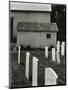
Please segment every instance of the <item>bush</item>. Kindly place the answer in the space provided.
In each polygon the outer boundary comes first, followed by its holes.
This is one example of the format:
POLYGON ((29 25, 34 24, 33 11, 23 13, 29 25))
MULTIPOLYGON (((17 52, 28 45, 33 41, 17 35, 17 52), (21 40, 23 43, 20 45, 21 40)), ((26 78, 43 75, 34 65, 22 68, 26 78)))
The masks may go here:
POLYGON ((29 44, 26 48, 26 50, 30 50, 31 48, 31 46, 29 44))
POLYGON ((55 47, 53 46, 52 44, 48 49, 49 51, 53 50, 51 49, 55 47))
POLYGON ((26 48, 22 45, 19 46, 21 46, 21 50, 25 49, 26 48))

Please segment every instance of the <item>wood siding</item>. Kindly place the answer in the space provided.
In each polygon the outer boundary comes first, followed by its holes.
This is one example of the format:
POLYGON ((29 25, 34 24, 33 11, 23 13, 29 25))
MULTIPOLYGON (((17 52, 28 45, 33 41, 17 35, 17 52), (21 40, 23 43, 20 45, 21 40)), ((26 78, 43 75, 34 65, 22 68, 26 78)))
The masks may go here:
POLYGON ((18 32, 17 35, 17 43, 18 45, 22 45, 26 47, 27 46, 29 45, 34 48, 44 48, 46 46, 50 47, 51 45, 56 46, 56 40, 57 36, 56 38, 56 32, 18 32), (46 38, 46 34, 51 34, 51 38, 46 38))

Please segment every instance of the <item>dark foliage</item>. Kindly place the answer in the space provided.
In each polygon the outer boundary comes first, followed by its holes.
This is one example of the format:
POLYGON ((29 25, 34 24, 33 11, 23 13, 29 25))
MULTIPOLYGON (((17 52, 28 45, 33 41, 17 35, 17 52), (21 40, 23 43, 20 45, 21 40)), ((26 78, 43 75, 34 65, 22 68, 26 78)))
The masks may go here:
POLYGON ((51 22, 56 22, 58 27, 58 31, 59 29, 57 36, 58 34, 57 39, 61 41, 66 41, 66 5, 57 5, 53 4, 52 7, 51 20, 51 22))
POLYGON ((50 51, 53 49, 51 48, 56 48, 52 45, 47 49, 50 51))

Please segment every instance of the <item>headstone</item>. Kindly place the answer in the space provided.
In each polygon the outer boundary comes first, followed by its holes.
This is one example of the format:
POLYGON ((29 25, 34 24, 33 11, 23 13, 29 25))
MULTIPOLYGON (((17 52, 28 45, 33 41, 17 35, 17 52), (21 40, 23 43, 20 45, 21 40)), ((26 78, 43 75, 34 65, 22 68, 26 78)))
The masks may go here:
POLYGON ((57 52, 60 52, 60 41, 57 41, 57 52))
POLYGON ((45 68, 45 85, 57 85, 57 79, 58 77, 56 73, 52 68, 48 67, 49 68, 45 68))
POLYGON ((32 86, 37 86, 37 81, 38 83, 37 79, 38 67, 38 59, 35 57, 33 57, 33 62, 32 75, 32 86))
POLYGON ((56 58, 55 55, 56 57, 55 52, 55 48, 52 48, 52 61, 55 61, 56 59, 56 58))
POLYGON ((56 52, 57 64, 60 64, 60 53, 58 52, 56 52))
POLYGON ((18 64, 20 64, 20 48, 22 47, 18 46, 18 64))
POLYGON ((30 53, 28 52, 26 52, 26 64, 25 71, 25 75, 28 81, 29 77, 29 59, 30 53))
POLYGON ((65 54, 65 42, 62 42, 61 45, 61 55, 64 56, 65 54))
POLYGON ((45 50, 45 57, 49 58, 48 57, 48 47, 46 45, 45 50))

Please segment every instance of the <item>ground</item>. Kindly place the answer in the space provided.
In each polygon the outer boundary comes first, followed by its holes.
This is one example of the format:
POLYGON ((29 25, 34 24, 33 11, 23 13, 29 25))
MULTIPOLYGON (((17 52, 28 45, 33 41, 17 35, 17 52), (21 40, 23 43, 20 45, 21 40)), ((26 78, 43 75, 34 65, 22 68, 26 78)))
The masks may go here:
POLYGON ((26 54, 27 51, 25 50, 21 50, 21 63, 19 66, 17 59, 18 61, 18 51, 17 50, 15 51, 10 51, 10 59, 9 66, 10 70, 9 68, 10 76, 9 74, 10 82, 9 80, 10 88, 28 87, 31 87, 32 85, 32 60, 33 56, 35 56, 39 59, 38 66, 38 86, 44 86, 44 70, 46 67, 50 67, 57 73, 58 77, 59 77, 57 81, 57 85, 65 85, 66 83, 66 66, 65 62, 66 64, 65 57, 66 56, 62 56, 60 57, 61 59, 61 64, 57 64, 57 63, 52 61, 51 56, 51 51, 49 51, 49 55, 48 58, 49 56, 48 60, 45 56, 44 50, 35 50, 29 51, 31 55, 30 56, 30 60, 29 64, 30 62, 29 66, 30 64, 29 71, 30 69, 29 73, 30 71, 29 76, 29 80, 26 79, 25 74, 25 68, 26 54))

